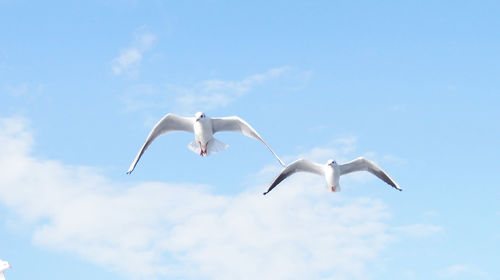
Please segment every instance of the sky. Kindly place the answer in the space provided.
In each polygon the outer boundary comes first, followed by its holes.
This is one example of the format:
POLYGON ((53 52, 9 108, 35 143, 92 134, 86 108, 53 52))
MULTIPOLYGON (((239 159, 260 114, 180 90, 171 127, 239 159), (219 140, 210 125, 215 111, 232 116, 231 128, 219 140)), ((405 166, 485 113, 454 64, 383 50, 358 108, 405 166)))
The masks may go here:
POLYGON ((0 0, 0 257, 14 267, 6 271, 6 279, 334 279, 499 279, 498 254, 500 247, 500 186, 496 178, 500 148, 500 5, 495 1, 144 1, 122 0, 86 1, 24 1, 0 0), (213 117, 238 115, 252 125, 287 164, 301 157, 324 164, 330 158, 342 163, 363 156, 376 162, 404 189, 400 193, 370 174, 359 172, 341 177, 341 192, 330 193, 322 177, 305 173, 293 175, 266 196, 261 194, 282 168, 262 143, 237 133, 219 133, 215 138, 230 145, 226 151, 203 158, 186 148, 194 136, 182 132, 163 135, 150 146, 131 175, 125 173, 154 124, 169 112, 190 117, 200 110, 213 117))

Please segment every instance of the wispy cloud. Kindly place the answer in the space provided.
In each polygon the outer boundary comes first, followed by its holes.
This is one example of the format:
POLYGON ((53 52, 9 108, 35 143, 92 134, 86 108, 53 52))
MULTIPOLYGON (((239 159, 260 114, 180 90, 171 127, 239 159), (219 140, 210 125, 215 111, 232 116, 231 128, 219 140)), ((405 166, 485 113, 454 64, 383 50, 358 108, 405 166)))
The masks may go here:
POLYGON ((417 237, 426 237, 437 234, 438 233, 442 233, 444 232, 444 228, 440 226, 423 224, 412 224, 412 225, 396 227, 393 229, 399 234, 403 234, 408 236, 417 237))
POLYGON ((389 154, 385 155, 381 158, 385 161, 383 162, 388 162, 395 165, 402 166, 406 164, 407 164, 407 160, 397 156, 389 154))
POLYGON ((152 182, 146 182, 131 186, 111 181, 93 168, 67 165, 61 162, 38 159, 31 154, 34 140, 25 120, 13 118, 0 120, 0 144, 8 151, 0 154, 0 202, 25 223, 31 224, 33 240, 37 245, 70 253, 102 266, 111 268, 135 279, 151 279, 163 277, 226 279, 299 279, 311 278, 362 279, 376 271, 373 264, 392 239, 390 227, 386 222, 390 214, 386 206, 377 199, 348 199, 340 195, 327 196, 322 188, 310 188, 314 176, 301 176, 282 183, 287 190, 263 197, 261 185, 237 195, 216 195, 209 192, 207 186, 152 182))
POLYGON ((4 86, 4 90, 9 94, 12 96, 17 97, 25 95, 28 91, 28 85, 27 83, 23 83, 18 85, 12 86, 13 85, 4 86))
POLYGON ((431 218, 439 216, 439 212, 434 210, 429 210, 425 211, 422 215, 422 216, 427 218, 431 218))
POLYGON ((193 89, 179 89, 180 94, 176 99, 178 104, 185 108, 194 108, 205 107, 205 110, 210 110, 219 107, 224 107, 235 100, 237 98, 242 96, 252 90, 256 86, 270 80, 278 78, 290 70, 290 67, 283 67, 271 69, 264 73, 256 74, 250 76, 239 81, 209 80, 203 81, 193 89))
POLYGON ((344 137, 333 139, 327 143, 314 147, 301 147, 306 151, 299 151, 298 154, 287 157, 287 162, 299 158, 303 158, 319 162, 325 162, 333 158, 339 162, 346 161, 350 160, 349 156, 352 156, 352 153, 356 150, 357 146, 357 137, 353 136, 344 137))
POLYGON ((44 91, 44 85, 42 84, 34 85, 27 83, 19 83, 21 84, 11 85, 5 85, 3 86, 3 90, 9 95, 13 97, 24 97, 22 98, 31 97, 35 97, 44 91))
POLYGON ((251 75, 240 80, 228 80, 214 79, 201 81, 196 83, 191 86, 183 86, 172 84, 167 84, 161 87, 150 85, 140 85, 132 87, 124 94, 123 101, 129 110, 147 110, 157 108, 175 110, 177 113, 190 114, 200 111, 207 111, 225 107, 254 90, 259 86, 262 86, 269 82, 280 79, 293 78, 292 84, 296 82, 296 77, 303 75, 289 66, 280 67, 271 69, 264 72, 251 75), (144 87, 148 91, 143 91, 144 87))
POLYGON ((444 278, 470 277, 474 277, 485 276, 485 274, 482 270, 475 266, 468 265, 462 264, 455 264, 446 267, 442 269, 438 272, 438 275, 444 278))
POLYGON ((151 49, 153 45, 156 40, 156 36, 154 34, 147 32, 142 32, 134 35, 135 38, 130 46, 121 50, 119 55, 113 59, 112 64, 112 70, 115 75, 119 75, 126 74, 133 76, 137 75, 139 71, 139 67, 143 57, 143 54, 151 49))

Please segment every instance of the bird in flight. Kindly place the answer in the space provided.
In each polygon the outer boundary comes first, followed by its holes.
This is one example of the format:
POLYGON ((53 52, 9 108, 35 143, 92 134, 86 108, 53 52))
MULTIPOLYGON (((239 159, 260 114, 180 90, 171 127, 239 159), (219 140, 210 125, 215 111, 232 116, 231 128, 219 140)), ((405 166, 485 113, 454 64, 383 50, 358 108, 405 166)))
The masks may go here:
POLYGON ((282 166, 286 165, 265 142, 259 134, 246 122, 242 119, 236 116, 213 118, 207 116, 202 112, 197 112, 194 117, 184 117, 169 113, 162 118, 155 126, 150 133, 131 165, 126 174, 130 174, 134 169, 142 155, 145 151, 158 136, 171 132, 180 131, 190 132, 194 134, 194 140, 188 146, 189 149, 201 156, 207 156, 226 149, 228 145, 221 142, 212 136, 216 133, 226 131, 238 132, 249 137, 255 138, 264 144, 273 154, 282 166))
POLYGON ((319 164, 303 159, 296 160, 284 168, 281 172, 273 181, 268 188, 264 195, 268 193, 286 178, 297 172, 309 172, 324 176, 328 185, 332 192, 336 192, 340 191, 340 187, 339 182, 340 176, 354 172, 361 171, 367 171, 373 174, 391 186, 400 191, 402 191, 401 187, 383 170, 373 162, 362 157, 360 157, 350 162, 340 165, 334 160, 330 160, 325 164, 319 164))

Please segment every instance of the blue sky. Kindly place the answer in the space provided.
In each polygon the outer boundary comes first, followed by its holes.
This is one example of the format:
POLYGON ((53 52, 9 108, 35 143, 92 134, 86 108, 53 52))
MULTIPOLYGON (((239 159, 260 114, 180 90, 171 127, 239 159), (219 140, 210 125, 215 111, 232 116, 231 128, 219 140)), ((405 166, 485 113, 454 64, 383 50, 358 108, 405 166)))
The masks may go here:
POLYGON ((425 1, 387 2, 316 1, 312 3, 293 1, 254 1, 243 3, 228 1, 63 1, 38 2, 0 0, 0 143, 3 148, 0 158, 0 257, 14 267, 6 272, 6 279, 444 279, 497 279, 500 236, 500 188, 496 179, 500 146, 500 52, 500 5, 493 1, 425 1), (325 189, 323 179, 310 174, 296 174, 267 196, 260 195, 281 169, 270 152, 256 140, 227 132, 216 137, 230 146, 228 150, 203 159, 186 148, 193 136, 181 132, 159 137, 147 151, 131 176, 124 174, 154 124, 168 111, 188 116, 203 110, 210 116, 238 115, 248 121, 286 163, 301 157, 321 162, 333 157, 342 163, 363 155, 375 161, 405 189, 398 193, 370 174, 358 173, 341 178, 342 192, 332 194, 325 189))

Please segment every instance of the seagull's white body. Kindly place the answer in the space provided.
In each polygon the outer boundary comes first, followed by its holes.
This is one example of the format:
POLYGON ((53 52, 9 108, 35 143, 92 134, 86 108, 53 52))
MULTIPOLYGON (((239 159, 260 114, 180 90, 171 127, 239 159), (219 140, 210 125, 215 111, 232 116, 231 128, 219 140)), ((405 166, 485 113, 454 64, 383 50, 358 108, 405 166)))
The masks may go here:
POLYGON ((155 126, 150 133, 145 142, 132 163, 127 173, 130 174, 134 169, 141 156, 153 141, 159 136, 166 133, 177 131, 182 131, 194 133, 194 140, 188 146, 193 152, 198 153, 202 156, 213 154, 225 149, 229 146, 212 137, 215 133, 223 131, 229 131, 238 132, 261 141, 273 154, 278 160, 283 167, 284 163, 264 141, 258 133, 247 123, 242 119, 236 116, 229 117, 215 118, 208 117, 203 113, 199 112, 193 117, 183 117, 170 113, 164 116, 155 126))
POLYGON ((5 280, 4 271, 12 267, 10 265, 7 261, 4 261, 0 260, 0 280, 5 280))
POLYGON ((204 146, 208 144, 213 138, 213 129, 212 122, 210 121, 197 121, 195 122, 194 123, 194 134, 196 143, 200 142, 204 146))
POLYGON ((402 190, 396 182, 384 171, 373 162, 361 157, 347 163, 339 165, 334 160, 330 160, 325 164, 319 164, 303 159, 299 159, 285 167, 282 171, 273 181, 264 195, 269 192, 281 182, 288 177, 297 172, 309 172, 324 176, 328 185, 333 193, 340 191, 340 183, 339 185, 340 176, 353 172, 360 171, 367 171, 373 174, 385 182, 398 190, 402 190))

